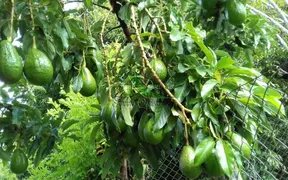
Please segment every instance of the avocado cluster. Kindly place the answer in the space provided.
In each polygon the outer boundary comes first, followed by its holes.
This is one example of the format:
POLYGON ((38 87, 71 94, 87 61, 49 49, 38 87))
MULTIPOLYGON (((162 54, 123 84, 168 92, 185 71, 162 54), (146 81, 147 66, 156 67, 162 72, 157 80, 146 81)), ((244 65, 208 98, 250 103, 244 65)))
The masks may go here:
POLYGON ((45 85, 51 82, 53 77, 53 66, 49 58, 41 51, 35 48, 30 48, 27 53, 25 63, 23 63, 22 59, 19 55, 15 47, 7 40, 3 40, 0 44, 0 80, 7 84, 12 84, 16 83, 21 79, 23 72, 27 80, 31 83, 35 85, 41 85, 39 86, 45 85))

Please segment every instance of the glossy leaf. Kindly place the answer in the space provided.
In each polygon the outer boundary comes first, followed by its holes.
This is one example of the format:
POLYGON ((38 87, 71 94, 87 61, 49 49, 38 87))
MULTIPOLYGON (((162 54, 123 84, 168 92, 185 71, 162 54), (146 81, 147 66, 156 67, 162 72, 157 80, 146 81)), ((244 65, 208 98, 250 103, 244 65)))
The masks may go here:
POLYGON ((192 111, 191 116, 192 114, 192 118, 194 122, 197 122, 199 117, 200 117, 201 109, 201 105, 202 104, 198 103, 193 107, 192 111))
POLYGON ((205 162, 209 157, 212 153, 213 150, 215 146, 215 142, 213 138, 212 137, 208 137, 200 142, 200 144, 196 147, 195 152, 195 157, 194 162, 195 166, 198 166, 205 162))
POLYGON ((232 175, 233 169, 233 165, 234 161, 233 158, 233 154, 232 149, 228 143, 227 145, 227 142, 221 139, 219 139, 216 144, 216 155, 218 159, 219 163, 221 166, 226 175, 230 177, 232 175))
POLYGON ((131 115, 132 106, 130 97, 125 97, 127 98, 124 98, 122 103, 121 104, 121 111, 124 118, 125 122, 128 126, 133 126, 134 123, 133 122, 131 115))
POLYGON ((203 99, 207 99, 210 95, 211 96, 213 89, 217 84, 218 83, 215 79, 211 79, 207 81, 206 82, 203 86, 201 92, 201 96, 203 99))
POLYGON ((179 87, 175 88, 175 97, 177 98, 179 102, 182 102, 187 95, 189 94, 190 90, 188 84, 189 83, 185 83, 185 84, 179 87))
POLYGON ((163 128, 167 122, 168 120, 168 118, 171 113, 171 112, 167 105, 162 104, 158 104, 156 107, 155 112, 155 119, 154 117, 155 124, 153 128, 153 130, 157 130, 163 128))

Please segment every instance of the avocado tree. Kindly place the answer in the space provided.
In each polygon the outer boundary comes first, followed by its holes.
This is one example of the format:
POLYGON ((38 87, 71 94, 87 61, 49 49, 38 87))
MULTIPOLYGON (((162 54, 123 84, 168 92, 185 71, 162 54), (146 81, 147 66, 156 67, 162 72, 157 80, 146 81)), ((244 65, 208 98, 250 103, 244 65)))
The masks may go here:
POLYGON ((157 168, 160 159, 173 149, 182 148, 179 160, 179 168, 183 175, 189 178, 197 178, 201 174, 211 176, 242 176, 243 162, 258 150, 256 140, 259 132, 270 127, 269 116, 285 117, 285 111, 281 102, 282 92, 271 85, 270 81, 254 68, 253 56, 256 50, 268 51, 271 46, 277 43, 274 39, 278 30, 273 27, 266 21, 246 8, 246 0, 209 0, 175 1, 135 0, 131 1, 117 0, 104 1, 100 0, 84 0, 82 9, 64 10, 64 7, 73 1, 19 0, 6 0, 0 2, 0 78, 5 84, 1 87, 0 140, 0 157, 4 163, 9 163, 11 171, 15 173, 24 173, 27 167, 28 157, 36 166, 46 157, 62 138, 73 138, 73 133, 63 133, 73 122, 64 121, 68 108, 53 115, 46 112, 51 106, 45 102, 45 97, 57 102, 62 96, 61 91, 79 93, 84 97, 95 96, 95 112, 91 122, 96 122, 94 134, 101 128, 105 133, 106 140, 105 150, 99 162, 101 169, 101 178, 121 176, 125 179, 134 176, 140 179, 143 175, 143 163, 153 168, 157 168), (18 47, 11 45, 16 41, 20 43, 18 47), (40 90, 45 96, 36 96, 40 90), (121 33, 111 35, 114 30, 121 33))

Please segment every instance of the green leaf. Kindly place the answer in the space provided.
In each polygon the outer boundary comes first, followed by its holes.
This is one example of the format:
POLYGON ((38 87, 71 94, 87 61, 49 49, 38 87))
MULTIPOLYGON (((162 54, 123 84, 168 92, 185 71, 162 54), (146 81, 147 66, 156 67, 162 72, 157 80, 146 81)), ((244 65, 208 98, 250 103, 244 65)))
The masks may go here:
POLYGON ((195 166, 198 166, 205 162, 212 153, 213 149, 214 149, 215 143, 214 139, 211 137, 209 137, 200 142, 200 144, 196 147, 195 152, 195 157, 194 162, 195 166))
POLYGON ((212 79, 208 80, 203 86, 201 92, 201 96, 204 100, 208 98, 212 93, 213 88, 215 87, 218 82, 216 81, 218 80, 212 79))
POLYGON ((225 69, 230 68, 235 66, 232 65, 236 62, 229 56, 230 57, 225 56, 227 57, 222 57, 219 61, 216 66, 216 69, 225 69))
POLYGON ((131 16, 131 9, 129 4, 128 3, 123 6, 121 8, 118 13, 119 16, 121 20, 122 20, 127 24, 131 23, 130 22, 131 16))
POLYGON ((265 96, 265 97, 269 97, 277 99, 281 99, 282 98, 281 94, 272 88, 267 86, 266 87, 258 86, 254 86, 252 90, 253 90, 253 94, 254 94, 260 97, 261 98, 265 96))
POLYGON ((61 126, 62 130, 65 131, 66 130, 74 124, 78 123, 80 121, 76 120, 68 120, 64 122, 63 123, 61 126))
POLYGON ((220 125, 218 121, 218 119, 216 115, 212 113, 212 112, 208 103, 206 103, 205 102, 204 107, 203 111, 204 109, 204 113, 209 119, 210 117, 210 119, 213 123, 215 125, 219 127, 220 125))
POLYGON ((170 35, 170 39, 173 41, 177 41, 181 40, 185 38, 185 33, 180 31, 179 30, 178 28, 174 27, 173 28, 171 31, 170 35))
POLYGON ((131 167, 133 167, 133 171, 135 174, 137 178, 138 179, 142 179, 143 177, 143 166, 141 162, 141 158, 138 153, 138 151, 134 151, 136 152, 133 152, 129 159, 130 160, 129 162, 131 163, 131 167))
POLYGON ((158 103, 155 109, 155 116, 154 121, 155 119, 155 124, 153 128, 153 130, 158 130, 164 127, 168 120, 168 118, 171 112, 168 106, 160 103, 158 103))
POLYGON ((254 78, 258 77, 257 78, 261 76, 261 72, 260 74, 256 69, 250 68, 240 67, 236 67, 238 68, 233 68, 228 71, 227 75, 228 77, 235 76, 245 76, 250 78, 254 78))
POLYGON ((211 49, 210 49, 205 45, 202 37, 197 33, 195 28, 193 27, 192 22, 191 24, 190 22, 186 24, 186 27, 189 32, 188 32, 193 40, 200 48, 205 54, 207 58, 207 62, 210 63, 211 66, 215 66, 217 62, 216 58, 212 52, 211 49))
POLYGON ((131 115, 132 106, 130 97, 125 97, 123 100, 123 102, 121 102, 121 111, 124 118, 125 122, 128 126, 133 126, 134 123, 133 122, 131 115))
POLYGON ((66 73, 72 68, 73 56, 69 56, 68 58, 65 58, 61 55, 60 55, 62 67, 63 69, 66 73))
POLYGON ((19 126, 21 125, 22 117, 24 116, 24 112, 23 109, 15 106, 13 106, 13 108, 12 115, 13 115, 12 119, 12 123, 19 126))
POLYGON ((187 95, 188 95, 190 91, 189 84, 186 82, 185 84, 179 87, 175 88, 175 97, 179 100, 177 101, 182 102, 187 95))
POLYGON ((216 144, 216 155, 218 159, 219 163, 221 166, 221 167, 227 176, 231 177, 233 170, 233 165, 234 161, 232 149, 224 140, 220 139, 219 139, 216 144))
POLYGON ((91 132, 90 137, 90 143, 89 144, 93 146, 94 148, 95 146, 95 142, 97 133, 98 133, 101 126, 101 124, 99 123, 95 125, 91 132))
POLYGON ((2 159, 4 161, 9 161, 10 159, 10 155, 12 155, 8 152, 3 150, 1 146, 0 149, 0 159, 2 159))
POLYGON ((87 9, 91 10, 93 5, 93 0, 84 0, 84 4, 87 9))
POLYGON ((72 81, 72 88, 75 93, 80 91, 83 85, 83 83, 82 79, 80 75, 78 75, 74 77, 72 81))
POLYGON ((200 116, 201 110, 201 105, 202 104, 198 103, 193 107, 192 111, 191 116, 192 114, 192 118, 194 122, 198 122, 197 121, 200 116))
POLYGON ((64 49, 68 49, 69 45, 68 38, 68 34, 66 30, 67 29, 62 28, 58 26, 56 27, 58 28, 54 29, 55 34, 61 39, 62 43, 64 49))

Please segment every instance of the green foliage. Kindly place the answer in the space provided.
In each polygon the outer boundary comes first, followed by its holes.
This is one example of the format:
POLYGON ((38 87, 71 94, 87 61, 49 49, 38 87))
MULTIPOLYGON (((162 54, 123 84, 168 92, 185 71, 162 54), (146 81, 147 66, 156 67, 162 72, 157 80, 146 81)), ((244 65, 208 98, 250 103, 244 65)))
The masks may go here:
POLYGON ((60 99, 58 103, 50 101, 54 107, 48 111, 48 114, 54 115, 64 110, 59 106, 63 106, 69 109, 61 127, 62 131, 61 132, 63 139, 61 144, 59 144, 52 154, 46 159, 36 168, 29 168, 31 175, 28 179, 53 179, 57 178, 74 179, 94 179, 98 177, 100 172, 99 161, 99 157, 104 150, 105 146, 105 141, 99 120, 99 110, 92 106, 98 105, 95 102, 95 98, 83 98, 80 94, 68 93, 66 99, 60 99))
MULTIPOLYGON (((215 10, 208 14, 210 8, 205 1, 177 1, 109 1, 117 17, 111 18, 107 10, 108 2, 85 0, 81 9, 64 11, 62 1, 52 1, 48 3, 32 1, 15 1, 14 24, 10 26, 10 21, 0 21, 0 40, 9 38, 7 31, 13 26, 15 32, 19 32, 19 41, 23 44, 19 49, 20 56, 25 60, 25 64, 29 63, 31 47, 36 45, 39 50, 43 52, 53 67, 47 71, 53 80, 49 81, 45 77, 33 82, 27 73, 32 71, 32 76, 36 76, 35 68, 25 66, 26 80, 24 76, 16 85, 3 85, 0 90, 1 103, 0 130, 0 157, 7 164, 10 155, 16 145, 22 147, 36 168, 29 168, 31 174, 30 179, 66 178, 71 179, 92 179, 119 178, 125 174, 123 164, 129 161, 126 171, 132 172, 129 178, 142 179, 145 166, 149 165, 153 168, 157 168, 160 160, 174 150, 180 147, 186 142, 183 153, 180 158, 180 168, 184 175, 194 178, 200 175, 202 171, 201 164, 205 164, 207 170, 211 170, 209 158, 216 159, 222 171, 215 174, 224 174, 229 177, 242 171, 244 158, 240 148, 234 148, 225 135, 228 131, 239 134, 246 139, 245 143, 249 147, 263 133, 272 126, 269 117, 277 116, 285 119, 286 113, 281 101, 284 93, 272 85, 269 80, 254 67, 254 55, 257 50, 268 51, 276 42, 274 38, 277 32, 267 21, 251 13, 240 1, 230 0, 239 4, 236 8, 222 1, 211 3, 215 10), (120 24, 126 39, 116 33, 112 35, 106 35, 116 27, 116 19, 120 24), (27 82, 44 86, 35 88, 27 82), (191 170, 195 170, 197 174, 190 174, 191 170), (31 17, 36 20, 31 25, 31 17), (98 8, 93 9, 95 2, 98 8), (43 80, 43 84, 37 83, 43 80), (242 129, 248 130, 243 133, 242 129), (35 37, 36 43, 32 41, 35 37)), ((0 19, 10 19, 10 14, 4 9, 12 9, 11 3, 0 2, 0 19)), ((259 151, 256 145, 251 151, 259 151)))

